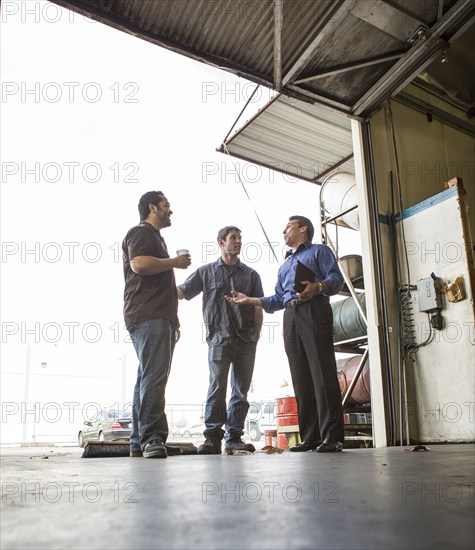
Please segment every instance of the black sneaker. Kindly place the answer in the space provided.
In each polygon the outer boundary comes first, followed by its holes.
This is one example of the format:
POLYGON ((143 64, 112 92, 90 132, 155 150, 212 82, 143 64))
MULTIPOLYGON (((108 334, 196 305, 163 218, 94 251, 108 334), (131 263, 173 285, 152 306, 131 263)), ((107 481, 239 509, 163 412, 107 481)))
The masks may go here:
POLYGON ((327 439, 329 440, 325 440, 322 444, 317 447, 316 451, 320 453, 337 452, 341 452, 343 449, 343 443, 340 441, 333 439, 327 439))
POLYGON ((136 446, 138 447, 132 446, 130 448, 130 457, 143 457, 143 452, 141 448, 142 447, 136 446))
POLYGON ((177 446, 165 445, 168 457, 169 456, 183 455, 183 452, 181 448, 177 446))
POLYGON ((255 452, 255 446, 249 443, 245 443, 241 438, 232 438, 227 440, 225 446, 225 451, 240 451, 255 452))
POLYGON ((167 458, 167 451, 165 446, 162 440, 157 439, 151 441, 147 443, 143 452, 143 458, 167 458))
POLYGON ((318 442, 302 441, 302 442, 296 445, 290 447, 289 450, 291 452, 299 452, 314 451, 318 446, 322 442, 318 442))
POLYGON ((222 452, 221 443, 221 439, 212 436, 210 437, 206 437, 204 443, 199 446, 197 453, 202 455, 221 454, 222 452))

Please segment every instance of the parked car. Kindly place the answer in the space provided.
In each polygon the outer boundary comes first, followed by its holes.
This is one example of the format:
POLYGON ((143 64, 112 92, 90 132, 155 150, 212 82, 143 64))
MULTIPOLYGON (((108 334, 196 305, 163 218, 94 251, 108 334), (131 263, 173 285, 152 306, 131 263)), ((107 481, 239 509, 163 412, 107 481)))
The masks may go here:
POLYGON ((277 430, 276 407, 276 401, 259 401, 257 402, 251 402, 245 425, 250 438, 253 441, 259 441, 264 434, 265 430, 277 430))
POLYGON ((199 424, 191 425, 187 425, 183 427, 175 427, 172 431, 172 436, 177 436, 185 438, 196 436, 201 436, 206 428, 205 424, 201 423, 199 424))
POLYGON ((101 409, 91 419, 85 420, 78 433, 78 443, 80 447, 84 447, 86 443, 92 441, 97 442, 121 440, 129 440, 132 429, 132 416, 131 411, 125 411, 101 409))

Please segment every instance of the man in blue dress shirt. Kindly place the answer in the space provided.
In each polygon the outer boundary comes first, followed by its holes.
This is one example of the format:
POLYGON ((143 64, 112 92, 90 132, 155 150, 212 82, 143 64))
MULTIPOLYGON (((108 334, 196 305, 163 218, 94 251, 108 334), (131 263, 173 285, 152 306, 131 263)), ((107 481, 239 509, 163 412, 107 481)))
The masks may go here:
POLYGON ((314 450, 321 452, 337 452, 343 450, 344 430, 341 397, 333 345, 333 317, 329 296, 337 294, 341 290, 344 281, 334 255, 328 245, 312 244, 314 229, 310 220, 302 216, 291 216, 283 232, 285 244, 290 248, 283 263, 280 267, 274 295, 261 298, 249 297, 244 293, 233 291, 231 301, 239 305, 250 305, 259 306, 269 313, 285 308, 283 326, 284 345, 288 359, 297 403, 301 443, 289 449, 294 452, 314 450), (302 282, 303 291, 297 292, 294 287, 297 262, 301 263, 314 274, 302 282))

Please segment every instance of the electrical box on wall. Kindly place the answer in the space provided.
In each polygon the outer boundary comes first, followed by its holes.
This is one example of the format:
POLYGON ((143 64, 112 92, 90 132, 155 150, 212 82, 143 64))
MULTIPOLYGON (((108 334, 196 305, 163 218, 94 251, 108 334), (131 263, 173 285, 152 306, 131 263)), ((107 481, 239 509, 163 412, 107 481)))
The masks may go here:
POLYGON ((418 295, 419 311, 429 313, 443 309, 441 291, 440 293, 441 286, 440 279, 433 274, 431 276, 417 281, 417 289, 418 295))

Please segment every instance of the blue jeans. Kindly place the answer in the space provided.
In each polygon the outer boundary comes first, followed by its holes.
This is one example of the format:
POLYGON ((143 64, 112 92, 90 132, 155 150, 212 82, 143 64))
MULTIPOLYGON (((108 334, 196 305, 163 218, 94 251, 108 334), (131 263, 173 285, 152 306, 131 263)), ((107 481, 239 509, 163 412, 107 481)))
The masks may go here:
POLYGON ((162 319, 141 322, 128 328, 139 362, 136 384, 134 390, 132 416, 132 431, 130 439, 131 447, 143 449, 147 443, 155 439, 161 439, 165 444, 168 434, 168 425, 165 410, 165 390, 170 370, 172 357, 175 344, 175 330, 171 321, 162 319))
POLYGON ((223 346, 211 346, 208 351, 209 373, 210 371, 209 386, 205 411, 205 422, 206 428, 204 432, 205 437, 213 436, 222 439, 224 434, 223 425, 226 431, 225 440, 242 437, 244 424, 249 407, 247 397, 253 373, 257 343, 247 343, 239 340, 223 346), (231 364, 231 396, 226 411, 226 395, 228 376, 231 364))

